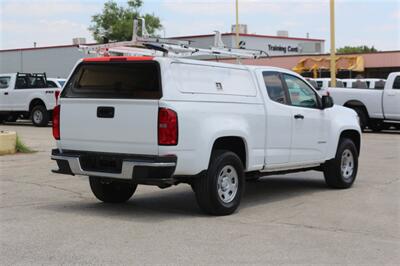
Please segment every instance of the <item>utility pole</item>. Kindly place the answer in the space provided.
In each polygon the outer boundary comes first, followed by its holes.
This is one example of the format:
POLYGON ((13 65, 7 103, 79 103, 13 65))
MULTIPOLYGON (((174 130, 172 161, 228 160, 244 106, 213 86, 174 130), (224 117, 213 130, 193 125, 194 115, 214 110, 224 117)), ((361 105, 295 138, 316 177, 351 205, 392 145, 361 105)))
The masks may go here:
POLYGON ((330 69, 331 85, 332 87, 336 87, 336 68, 335 39, 335 7, 334 0, 330 0, 330 69))
POLYGON ((236 0, 236 48, 240 48, 239 45, 239 5, 238 1, 240 0, 236 0))

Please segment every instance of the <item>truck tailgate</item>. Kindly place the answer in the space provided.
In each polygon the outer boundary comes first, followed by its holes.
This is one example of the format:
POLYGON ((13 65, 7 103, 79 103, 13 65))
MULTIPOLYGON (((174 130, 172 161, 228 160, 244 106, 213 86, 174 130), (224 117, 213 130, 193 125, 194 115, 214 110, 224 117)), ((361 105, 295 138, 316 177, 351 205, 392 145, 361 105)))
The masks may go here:
POLYGON ((60 116, 60 129, 61 135, 60 148, 64 149, 75 150, 107 152, 152 155, 158 155, 157 132, 158 101, 129 100, 109 99, 105 100, 83 99, 70 99, 62 101, 60 116), (113 117, 99 117, 97 111, 103 109, 115 110, 113 117))

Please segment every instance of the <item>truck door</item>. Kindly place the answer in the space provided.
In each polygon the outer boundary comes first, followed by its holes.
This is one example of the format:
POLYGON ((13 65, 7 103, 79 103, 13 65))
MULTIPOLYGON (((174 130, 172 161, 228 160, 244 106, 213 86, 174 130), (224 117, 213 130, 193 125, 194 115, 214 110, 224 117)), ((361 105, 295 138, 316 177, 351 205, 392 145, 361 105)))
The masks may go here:
POLYGON ((291 136, 292 126, 292 117, 289 105, 288 96, 284 88, 280 73, 271 71, 263 71, 262 76, 265 84, 263 93, 265 100, 266 114, 266 133, 265 164, 267 167, 282 164, 288 164, 290 157, 291 136))
POLYGON ((0 111, 11 111, 12 109, 12 105, 10 99, 10 92, 12 89, 12 85, 11 87, 12 81, 12 77, 10 76, 0 76, 0 111))
POLYGON ((327 135, 329 124, 329 116, 325 111, 320 109, 319 97, 316 92, 301 79, 293 75, 287 74, 282 74, 283 79, 289 95, 291 118, 293 122, 292 129, 290 163, 292 164, 320 162, 324 159, 327 146, 327 135))
MULTIPOLYGON (((384 115, 385 119, 394 120, 400 120, 400 75, 398 75, 394 80, 392 88, 388 87, 385 87, 383 94, 383 107, 384 115)), ((390 82, 388 79, 387 84, 390 82)))

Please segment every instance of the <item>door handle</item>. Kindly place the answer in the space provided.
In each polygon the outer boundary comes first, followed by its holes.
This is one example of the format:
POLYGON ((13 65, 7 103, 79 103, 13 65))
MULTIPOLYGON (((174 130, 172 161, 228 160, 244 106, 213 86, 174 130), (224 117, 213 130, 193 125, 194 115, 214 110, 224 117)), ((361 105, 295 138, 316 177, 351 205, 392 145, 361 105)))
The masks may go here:
POLYGON ((4 92, 4 95, 8 95, 9 93, 8 92, 4 92))
POLYGON ((304 119, 304 116, 300 114, 297 114, 293 116, 295 117, 293 118, 298 119, 304 119))

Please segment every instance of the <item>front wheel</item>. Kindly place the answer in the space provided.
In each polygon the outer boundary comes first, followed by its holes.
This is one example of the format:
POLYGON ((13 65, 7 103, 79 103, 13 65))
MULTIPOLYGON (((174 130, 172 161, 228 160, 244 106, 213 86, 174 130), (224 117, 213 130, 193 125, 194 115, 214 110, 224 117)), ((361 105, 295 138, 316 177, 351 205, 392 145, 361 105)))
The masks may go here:
POLYGON ((340 141, 335 158, 326 162, 325 166, 324 173, 325 180, 327 185, 333 188, 347 188, 351 187, 355 180, 358 168, 358 154, 357 149, 353 141, 349 139, 345 138, 340 141))
POLYGON ((45 106, 41 105, 37 105, 33 107, 31 113, 31 117, 32 123, 36 126, 40 127, 44 127, 48 125, 49 119, 49 115, 47 110, 45 106))
POLYGON ((94 177, 90 176, 89 179, 90 186, 93 193, 97 199, 106 203, 122 203, 128 201, 132 196, 137 188, 137 184, 127 183, 129 182, 113 181, 106 180, 98 177, 94 177))
POLYGON ((224 150, 218 150, 213 152, 213 153, 209 167, 205 176, 198 177, 194 183, 194 189, 197 201, 201 209, 208 214, 217 215, 228 215, 233 213, 238 208, 244 188, 244 172, 242 163, 239 157, 235 153, 224 150))

